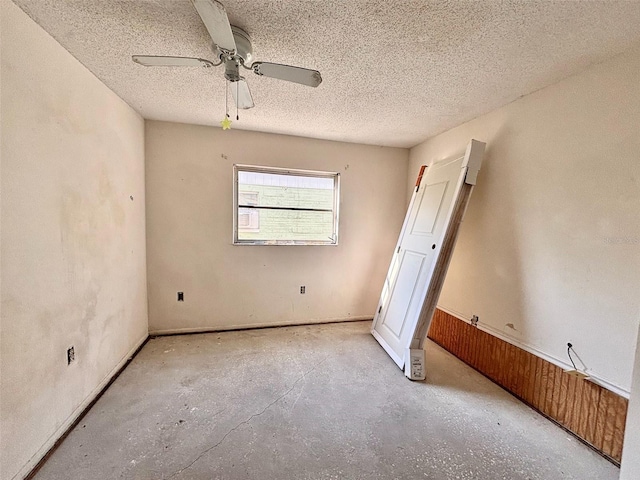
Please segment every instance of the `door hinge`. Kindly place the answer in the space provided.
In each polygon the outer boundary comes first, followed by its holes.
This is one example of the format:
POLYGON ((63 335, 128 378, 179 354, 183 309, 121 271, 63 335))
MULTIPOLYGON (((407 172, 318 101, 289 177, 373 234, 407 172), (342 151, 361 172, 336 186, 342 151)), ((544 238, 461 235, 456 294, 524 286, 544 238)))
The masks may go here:
POLYGON ((400 253, 400 246, 398 246, 397 249, 397 253, 400 253))
POLYGON ((382 310, 382 305, 381 305, 378 310, 378 314, 380 314, 382 310))

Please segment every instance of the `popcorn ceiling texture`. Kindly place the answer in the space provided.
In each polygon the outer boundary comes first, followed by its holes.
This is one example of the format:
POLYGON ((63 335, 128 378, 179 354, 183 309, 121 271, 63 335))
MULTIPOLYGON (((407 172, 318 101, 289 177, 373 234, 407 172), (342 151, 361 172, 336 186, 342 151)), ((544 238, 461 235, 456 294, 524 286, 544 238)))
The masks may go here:
MULTIPOLYGON (((348 1, 222 0, 232 23, 246 30, 252 38, 255 59, 319 69, 324 81, 317 89, 245 73, 257 107, 240 113, 240 121, 232 123, 235 128, 386 146, 411 147, 428 138, 619 53, 640 42, 640 1, 482 1, 352 0, 348 1)), ((190 56, 214 59, 207 31, 189 0, 13 0, 100 79, 146 118, 216 126, 223 117, 225 87, 222 67, 211 69, 165 67, 147 68, 132 63, 131 54, 190 56)))

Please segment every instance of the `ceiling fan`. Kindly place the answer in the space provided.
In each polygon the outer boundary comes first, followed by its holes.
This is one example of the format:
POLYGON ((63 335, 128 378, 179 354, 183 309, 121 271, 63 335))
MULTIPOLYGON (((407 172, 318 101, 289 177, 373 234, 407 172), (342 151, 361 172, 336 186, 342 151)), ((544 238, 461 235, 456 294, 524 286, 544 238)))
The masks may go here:
POLYGON ((252 46, 250 38, 245 31, 235 26, 230 25, 226 12, 222 4, 216 0, 191 0, 213 41, 213 50, 218 60, 216 63, 200 58, 166 56, 132 55, 132 61, 144 66, 192 66, 210 68, 224 64, 224 77, 230 82, 232 94, 237 107, 243 109, 248 109, 254 106, 253 100, 248 85, 240 72, 241 67, 252 71, 257 75, 279 79, 313 87, 317 87, 323 80, 319 71, 294 66, 265 62, 252 62, 252 46))

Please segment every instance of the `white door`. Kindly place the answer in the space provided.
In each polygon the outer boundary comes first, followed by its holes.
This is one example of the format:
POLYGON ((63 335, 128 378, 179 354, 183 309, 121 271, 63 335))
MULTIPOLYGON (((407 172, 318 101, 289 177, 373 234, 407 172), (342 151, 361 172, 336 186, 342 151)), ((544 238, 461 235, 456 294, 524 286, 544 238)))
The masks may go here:
POLYGON ((419 177, 417 189, 412 198, 391 263, 385 282, 371 332, 399 367, 403 369, 405 352, 410 345, 444 236, 451 218, 455 202, 464 182, 468 168, 469 148, 465 156, 438 162, 427 168, 425 174, 419 177))

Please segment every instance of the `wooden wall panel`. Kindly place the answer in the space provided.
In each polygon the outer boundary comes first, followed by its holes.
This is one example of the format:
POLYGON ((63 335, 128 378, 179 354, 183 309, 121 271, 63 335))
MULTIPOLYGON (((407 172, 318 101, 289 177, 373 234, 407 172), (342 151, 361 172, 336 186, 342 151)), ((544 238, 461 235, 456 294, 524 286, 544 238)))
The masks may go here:
POLYGON ((433 316, 428 334, 429 338, 529 405, 569 430, 616 463, 620 463, 628 400, 587 380, 582 380, 565 373, 562 368, 488 333, 438 309, 433 316))

